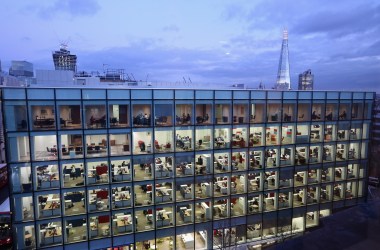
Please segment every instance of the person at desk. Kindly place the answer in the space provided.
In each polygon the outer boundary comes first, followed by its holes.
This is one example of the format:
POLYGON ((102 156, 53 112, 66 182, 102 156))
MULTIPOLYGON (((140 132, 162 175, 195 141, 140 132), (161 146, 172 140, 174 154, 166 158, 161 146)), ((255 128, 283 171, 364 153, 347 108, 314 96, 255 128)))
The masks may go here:
POLYGON ((117 174, 117 175, 121 175, 123 172, 123 168, 122 170, 121 165, 118 165, 117 174))
POLYGON ((345 110, 342 112, 342 115, 341 113, 339 117, 342 121, 342 119, 346 119, 347 117, 346 111, 345 110))
POLYGON ((333 115, 331 111, 327 116, 326 114, 326 120, 327 120, 331 121, 332 119, 332 117, 333 115))
POLYGON ((222 146, 223 144, 224 146, 224 139, 223 138, 219 136, 219 138, 218 136, 215 140, 217 148, 218 147, 222 146))
POLYGON ((73 180, 77 178, 76 173, 75 165, 72 165, 71 168, 70 176, 74 179, 73 180))
POLYGON ((150 242, 148 241, 144 241, 143 244, 145 249, 148 250, 150 247, 150 242))
POLYGON ((201 155, 198 157, 197 165, 198 164, 199 165, 203 165, 203 159, 201 155))
POLYGON ((313 150, 314 157, 317 158, 318 158, 318 149, 316 146, 313 150))
POLYGON ((320 119, 320 115, 317 115, 316 112, 317 111, 313 111, 312 116, 312 120, 319 119, 320 119))
POLYGON ((291 116, 286 113, 284 113, 284 121, 286 121, 290 122, 291 120, 291 116))

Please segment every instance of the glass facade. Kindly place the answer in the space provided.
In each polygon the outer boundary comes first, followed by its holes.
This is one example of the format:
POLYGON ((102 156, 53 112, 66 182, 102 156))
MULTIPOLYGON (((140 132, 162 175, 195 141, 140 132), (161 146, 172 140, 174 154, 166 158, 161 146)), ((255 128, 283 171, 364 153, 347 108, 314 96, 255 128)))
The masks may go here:
POLYGON ((49 88, 33 89, 3 88, 2 93, 2 104, 11 187, 10 199, 15 236, 14 245, 18 250, 47 247, 93 249, 120 247, 124 249, 216 249, 243 244, 258 244, 271 238, 275 240, 285 235, 301 233, 319 224, 319 219, 330 214, 336 209, 357 204, 364 201, 366 195, 367 161, 373 93, 323 92, 215 90, 89 89, 57 89, 49 88))

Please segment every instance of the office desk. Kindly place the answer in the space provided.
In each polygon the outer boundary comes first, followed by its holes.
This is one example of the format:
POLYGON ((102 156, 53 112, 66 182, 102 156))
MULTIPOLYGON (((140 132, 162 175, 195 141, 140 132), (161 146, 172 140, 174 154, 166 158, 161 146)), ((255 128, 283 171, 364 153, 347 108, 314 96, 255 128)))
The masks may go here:
POLYGON ((183 214, 183 218, 184 222, 191 222, 191 211, 186 210, 183 214))
POLYGON ((124 219, 119 220, 118 218, 117 223, 117 228, 119 233, 125 232, 129 232, 132 231, 132 222, 128 221, 127 221, 124 219))
POLYGON ((109 235, 109 225, 107 224, 108 225, 104 225, 100 227, 101 231, 103 236, 109 235))
POLYGON ((123 197, 116 196, 115 199, 115 205, 116 207, 120 207, 131 206, 131 203, 130 194, 125 194, 125 196, 123 197))
POLYGON ((60 229, 50 229, 46 231, 44 238, 45 241, 43 242, 46 244, 50 244, 61 243, 62 241, 62 233, 60 229))
POLYGON ((227 181, 219 181, 215 183, 217 187, 221 188, 220 189, 221 194, 227 195, 228 193, 228 186, 227 181))
POLYGON ((186 248, 192 249, 194 245, 194 239, 193 234, 189 233, 181 235, 181 238, 183 242, 184 243, 186 248))
MULTIPOLYGON (((59 202, 47 201, 41 211, 43 217, 47 216, 60 215, 60 204, 59 202)), ((41 206, 43 206, 42 204, 41 206)))
POLYGON ((94 237, 98 236, 98 228, 93 221, 92 223, 91 221, 90 226, 90 237, 94 237))
POLYGON ((155 226, 160 227, 169 226, 170 224, 170 219, 168 214, 163 214, 161 219, 157 218, 159 217, 157 216, 156 224, 158 224, 155 226))
POLYGON ((166 202, 170 201, 170 197, 171 199, 169 192, 167 190, 159 189, 157 190, 156 191, 156 198, 155 196, 156 200, 154 201, 159 202, 166 202))

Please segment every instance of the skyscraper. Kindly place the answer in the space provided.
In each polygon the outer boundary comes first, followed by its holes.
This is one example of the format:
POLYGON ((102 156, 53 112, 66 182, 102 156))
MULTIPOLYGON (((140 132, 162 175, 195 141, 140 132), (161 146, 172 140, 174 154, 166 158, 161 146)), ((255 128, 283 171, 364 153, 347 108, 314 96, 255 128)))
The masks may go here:
POLYGON ((54 51, 53 53, 53 57, 54 65, 56 70, 70 70, 76 72, 76 64, 77 56, 75 55, 71 55, 69 50, 67 50, 67 45, 65 44, 61 44, 60 49, 59 51, 54 51))
POLYGON ((288 39, 288 31, 285 29, 283 33, 283 39, 280 58, 276 84, 275 89, 280 90, 288 90, 291 88, 290 85, 290 73, 289 60, 288 39))
POLYGON ((312 74, 310 69, 308 69, 308 70, 300 74, 299 75, 298 90, 313 90, 314 75, 312 74))

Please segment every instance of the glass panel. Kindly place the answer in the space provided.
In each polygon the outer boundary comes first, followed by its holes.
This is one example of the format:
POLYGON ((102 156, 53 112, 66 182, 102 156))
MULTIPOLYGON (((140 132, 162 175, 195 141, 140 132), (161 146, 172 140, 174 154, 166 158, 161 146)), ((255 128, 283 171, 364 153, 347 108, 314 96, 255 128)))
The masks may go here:
POLYGON ((91 90, 86 89, 83 89, 82 92, 82 98, 85 99, 91 100, 98 99, 102 100, 106 99, 106 91, 104 90, 96 90, 90 89, 91 90))
POLYGON ((32 122, 34 131, 35 130, 54 130, 55 128, 55 109, 53 105, 49 105, 47 102, 45 105, 31 104, 30 109, 30 119, 32 122))
POLYGON ((25 135, 18 135, 8 134, 7 142, 8 156, 8 160, 11 162, 21 162, 28 161, 31 159, 30 158, 29 137, 25 135))
POLYGON ((33 100, 41 100, 54 99, 54 89, 27 89, 27 91, 28 99, 33 100))
POLYGON ((232 95, 231 91, 215 91, 215 99, 229 99, 229 101, 232 97, 232 95))
POLYGON ((257 90, 255 91, 251 91, 251 99, 266 99, 266 91, 261 91, 257 90))
POLYGON ((115 133, 109 134, 109 138, 110 152, 112 156, 123 155, 128 155, 132 152, 130 151, 131 141, 131 136, 130 132, 125 132, 127 133, 115 133))
POLYGON ((25 100, 26 98, 26 89, 16 89, 4 88, 3 91, 3 97, 4 99, 15 100, 25 100))
POLYGON ((81 129, 82 125, 81 116, 82 118, 81 109, 81 105, 72 103, 71 105, 60 105, 58 106, 60 121, 59 125, 61 129, 81 129))
POLYGON ((192 90, 175 90, 175 98, 180 100, 185 99, 193 99, 194 97, 194 91, 192 90))
POLYGON ((251 108, 250 121, 252 123, 263 123, 266 119, 265 115, 266 113, 265 109, 266 105, 264 103, 260 104, 256 103, 258 104, 251 104, 251 108))
POLYGON ((154 99, 173 99, 174 97, 174 91, 172 90, 154 90, 154 99))
POLYGON ((196 94, 195 100, 196 98, 196 100, 205 99, 212 99, 214 98, 213 93, 214 95, 213 91, 199 90, 197 90, 195 94, 196 94))
POLYGON ((108 112, 110 121, 109 122, 111 128, 127 127, 130 126, 129 120, 130 122, 129 112, 130 112, 128 104, 110 104, 109 107, 108 112))
POLYGON ((124 90, 118 89, 116 90, 110 89, 107 90, 108 98, 109 99, 119 99, 121 100, 130 99, 130 91, 128 90, 124 90))
POLYGON ((133 124, 135 127, 139 127, 146 126, 144 127, 151 126, 151 105, 149 104, 133 104, 132 107, 133 120, 133 124))
POLYGON ((196 123, 199 124, 211 124, 213 120, 212 118, 213 118, 212 104, 196 104, 196 110, 195 108, 196 118, 196 123))
POLYGON ((84 106, 84 113, 85 117, 84 118, 85 128, 89 129, 90 128, 95 129, 102 128, 106 128, 107 119, 106 112, 106 105, 99 102, 100 103, 89 104, 91 103, 86 103, 84 106))
POLYGON ((56 89, 56 99, 64 100, 69 99, 75 99, 80 100, 81 98, 81 90, 79 89, 56 89))
MULTIPOLYGON (((193 105, 191 104, 176 104, 175 108, 176 120, 176 125, 191 125, 193 122, 193 105)), ((197 118, 197 122, 201 120, 197 118)))
POLYGON ((86 138, 85 144, 86 142, 86 157, 103 157, 107 156, 109 147, 108 146, 107 139, 107 135, 105 134, 93 134, 89 135, 86 135, 85 140, 86 138))
POLYGON ((249 99, 249 92, 247 91, 233 91, 233 99, 249 99))
POLYGON ((25 131, 28 129, 27 114, 26 103, 23 101, 14 102, 10 101, 6 101, 5 103, 4 101, 4 109, 5 124, 7 131, 25 131))
POLYGON ((133 132, 133 140, 132 138, 133 144, 133 153, 136 154, 142 154, 151 153, 152 151, 152 130, 150 129, 146 130, 138 130, 133 132))
POLYGON ((218 124, 224 124, 231 123, 231 105, 229 104, 223 103, 225 104, 215 104, 215 123, 218 124))
POLYGON ((63 186, 66 187, 73 187, 84 186, 84 181, 85 171, 83 163, 83 162, 78 161, 80 162, 74 162, 68 163, 61 165, 62 172, 63 186))

